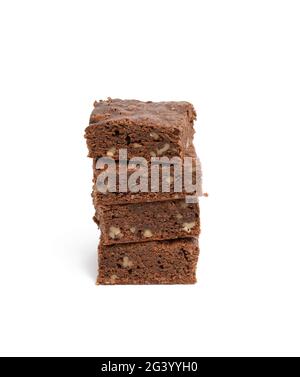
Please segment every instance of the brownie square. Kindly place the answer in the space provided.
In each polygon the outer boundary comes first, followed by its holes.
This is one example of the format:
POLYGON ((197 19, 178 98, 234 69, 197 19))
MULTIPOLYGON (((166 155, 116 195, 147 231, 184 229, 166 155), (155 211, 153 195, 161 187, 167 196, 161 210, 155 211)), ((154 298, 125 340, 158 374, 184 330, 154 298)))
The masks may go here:
POLYGON ((179 239, 168 241, 158 241, 130 244, 118 244, 106 246, 100 241, 99 250, 99 271, 97 284, 113 285, 118 284, 194 284, 196 281, 196 268, 199 252, 198 243, 196 239, 179 239))
POLYGON ((189 204, 182 200, 172 200, 167 201, 148 203, 140 203, 116 205, 101 207, 97 208, 94 219, 101 230, 102 244, 107 245, 122 243, 134 243, 145 242, 153 240, 164 240, 188 237, 197 237, 200 232, 199 203, 193 203, 189 204))
POLYGON ((194 133, 193 124, 196 117, 196 113, 192 105, 187 102, 145 102, 134 100, 109 99, 105 101, 99 101, 94 103, 94 109, 90 117, 90 123, 85 132, 85 136, 89 152, 89 157, 95 158, 99 157, 108 156, 117 160, 119 155, 119 149, 127 149, 128 159, 135 157, 143 157, 150 161, 150 157, 159 156, 165 156, 169 157, 178 156, 182 158, 192 142, 194 133))

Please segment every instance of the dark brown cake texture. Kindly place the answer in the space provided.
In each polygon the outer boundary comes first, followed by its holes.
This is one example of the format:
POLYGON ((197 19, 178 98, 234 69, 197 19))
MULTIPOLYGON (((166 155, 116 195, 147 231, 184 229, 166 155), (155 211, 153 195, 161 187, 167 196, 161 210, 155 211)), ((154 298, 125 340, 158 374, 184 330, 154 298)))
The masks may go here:
POLYGON ((199 203, 188 203, 184 200, 171 200, 167 201, 148 203, 142 203, 115 205, 97 208, 94 219, 101 230, 102 244, 107 245, 125 243, 132 243, 145 242, 153 240, 164 240, 182 238, 196 237, 200 234, 199 203))
POLYGON ((138 243, 118 244, 106 246, 101 242, 99 246, 99 271, 97 284, 111 285, 120 284, 194 284, 196 281, 196 268, 199 252, 198 243, 196 239, 191 238, 189 239, 184 239, 138 243))
POLYGON ((149 160, 155 156, 165 156, 169 157, 178 156, 183 158, 186 151, 192 143, 194 134, 193 123, 196 118, 196 113, 192 105, 187 102, 145 102, 134 100, 109 99, 108 100, 95 102, 93 111, 90 118, 90 123, 85 132, 85 136, 89 151, 89 157, 95 158, 105 156, 111 157, 117 160, 119 149, 127 149, 128 159, 134 157, 141 156, 149 160))

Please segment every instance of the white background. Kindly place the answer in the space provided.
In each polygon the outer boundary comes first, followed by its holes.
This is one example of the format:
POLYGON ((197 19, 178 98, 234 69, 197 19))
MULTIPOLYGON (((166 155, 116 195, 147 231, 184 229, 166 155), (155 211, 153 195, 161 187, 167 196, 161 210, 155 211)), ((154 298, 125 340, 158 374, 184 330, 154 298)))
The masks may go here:
POLYGON ((300 243, 299 220, 300 206, 299 153, 300 100, 300 1, 240 1, 174 1, 87 1, 0 1, 0 97, 1 152, 0 243, 0 355, 178 356, 300 355, 300 243), (194 286, 124 286, 100 287, 95 285, 98 230, 92 221, 93 209, 90 196, 92 171, 83 135, 94 100, 108 97, 148 100, 188 100, 194 104, 198 112, 197 130, 195 143, 204 168, 204 189, 210 196, 201 200, 202 229, 198 284, 194 286))

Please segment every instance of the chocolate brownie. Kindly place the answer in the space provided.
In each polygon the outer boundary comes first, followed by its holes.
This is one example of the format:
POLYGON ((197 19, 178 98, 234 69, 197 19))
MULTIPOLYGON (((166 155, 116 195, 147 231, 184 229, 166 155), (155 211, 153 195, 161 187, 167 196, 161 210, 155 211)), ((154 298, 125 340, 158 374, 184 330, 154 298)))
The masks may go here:
POLYGON ((141 156, 149 160, 154 156, 164 156, 171 157, 176 156, 183 157, 186 150, 192 142, 194 132, 193 125, 196 115, 194 108, 189 102, 143 102, 135 100, 110 99, 106 101, 99 101, 94 103, 94 109, 90 117, 90 123, 85 131, 85 135, 89 152, 89 156, 94 158, 108 156, 118 160, 119 149, 127 149, 128 160, 133 157, 141 156))
MULTIPOLYGON (((197 192, 186 187, 184 176, 179 177, 175 165, 178 166, 178 164, 158 163, 153 163, 158 167, 159 175, 157 191, 151 190, 151 164, 147 163, 145 170, 146 175, 148 174, 148 185, 146 185, 146 192, 127 190, 127 192, 120 192, 121 182, 125 183, 125 187, 129 188, 130 177, 138 172, 141 167, 124 161, 116 163, 116 184, 113 190, 108 190, 108 185, 106 180, 105 185, 106 191, 102 190, 99 183, 101 181, 98 177, 107 171, 107 165, 98 166, 97 159, 94 159, 93 165, 94 175, 94 185, 92 194, 95 207, 106 205, 134 203, 160 201, 178 199, 183 199, 187 196, 202 196, 201 177, 201 164, 197 157, 193 146, 190 146, 188 151, 185 157, 190 157, 192 162, 190 171, 193 185, 197 183, 197 170, 198 172, 198 188, 197 192), (127 164, 127 173, 121 179, 120 168, 120 164, 127 164), (170 176, 163 171, 166 166, 170 166, 170 176), (170 187, 169 192, 164 192, 163 188, 163 184, 170 187), (177 186, 175 182, 180 182, 181 178, 181 184, 177 186), (129 184, 126 186, 126 179, 129 184)), ((181 171, 184 172, 183 166, 180 159, 181 171)))
POLYGON ((196 268, 199 252, 198 243, 196 239, 183 239, 163 241, 158 241, 130 244, 118 244, 106 246, 100 241, 98 256, 99 254, 99 271, 97 284, 192 284, 196 282, 196 268))
POLYGON ((121 243, 144 242, 154 240, 164 240, 188 237, 197 237, 200 232, 199 207, 198 203, 187 204, 184 200, 171 200, 161 202, 128 204, 99 207, 96 212, 94 219, 101 230, 102 244, 107 245, 121 243))

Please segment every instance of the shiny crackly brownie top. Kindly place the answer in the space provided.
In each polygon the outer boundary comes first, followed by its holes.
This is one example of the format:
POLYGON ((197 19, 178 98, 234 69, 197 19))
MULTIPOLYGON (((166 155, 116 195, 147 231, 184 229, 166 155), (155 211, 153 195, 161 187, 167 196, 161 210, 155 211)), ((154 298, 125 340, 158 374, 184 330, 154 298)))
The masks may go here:
POLYGON ((96 101, 90 119, 90 124, 99 123, 103 122, 108 123, 119 122, 125 119, 130 121, 133 123, 138 123, 142 124, 150 121, 158 126, 164 127, 169 126, 183 127, 187 120, 191 122, 196 119, 196 113, 193 106, 187 102, 150 102, 152 101, 145 102, 134 100, 109 99, 96 101))

